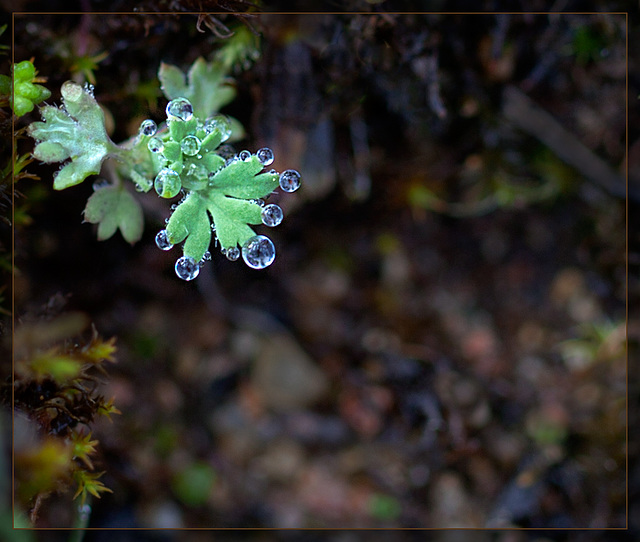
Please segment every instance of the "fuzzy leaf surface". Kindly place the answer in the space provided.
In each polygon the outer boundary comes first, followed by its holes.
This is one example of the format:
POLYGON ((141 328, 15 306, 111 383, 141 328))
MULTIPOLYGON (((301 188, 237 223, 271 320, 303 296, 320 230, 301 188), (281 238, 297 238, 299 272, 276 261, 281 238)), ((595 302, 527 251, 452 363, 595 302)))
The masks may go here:
POLYGON ((84 213, 85 220, 91 223, 98 224, 98 240, 105 240, 111 237, 119 228, 125 240, 133 244, 141 238, 143 229, 143 213, 140 205, 133 195, 123 187, 115 186, 109 186, 95 191, 87 202, 84 213))
MULTIPOLYGON (((212 219, 217 238, 224 250, 241 245, 255 234, 250 225, 262 224, 261 207, 254 200, 265 197, 278 187, 278 174, 261 173, 263 166, 255 155, 246 161, 237 160, 218 170, 204 188, 192 191, 176 209, 168 222, 166 230, 170 243, 176 244, 185 240, 184 254, 199 261, 210 244, 212 219)), ((217 157, 221 164, 223 159, 217 157)))
POLYGON ((62 87, 62 94, 65 104, 64 108, 45 106, 40 111, 44 122, 34 122, 28 128, 28 132, 38 143, 34 150, 34 157, 44 162, 51 163, 71 158, 70 162, 54 175, 54 189, 59 190, 78 184, 90 175, 99 173, 102 163, 109 153, 117 150, 116 145, 108 138, 104 123, 104 114, 91 93, 73 82, 66 82, 62 87))

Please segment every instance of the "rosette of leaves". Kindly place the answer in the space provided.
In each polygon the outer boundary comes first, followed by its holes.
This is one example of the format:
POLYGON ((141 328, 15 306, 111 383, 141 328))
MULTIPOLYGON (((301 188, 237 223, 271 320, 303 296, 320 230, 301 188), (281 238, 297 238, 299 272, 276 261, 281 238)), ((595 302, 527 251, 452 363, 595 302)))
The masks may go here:
MULTIPOLYGON (((124 187, 120 179, 129 178, 140 192, 148 192, 153 186, 160 196, 168 199, 183 195, 182 199, 172 206, 175 210, 162 233, 162 248, 166 249, 184 241, 182 261, 195 272, 184 274, 176 267, 177 274, 188 281, 197 275, 198 263, 206 258, 214 230, 217 242, 231 260, 239 256, 238 246, 243 247, 253 238, 260 237, 252 248, 262 256, 265 248, 274 252, 273 245, 265 236, 256 236, 251 226, 263 223, 263 198, 268 197, 282 182, 276 170, 262 171, 274 160, 270 149, 262 149, 254 155, 245 150, 230 158, 221 143, 242 137, 242 128, 236 120, 219 114, 219 110, 236 96, 222 61, 206 62, 199 57, 185 75, 178 67, 162 63, 159 72, 161 87, 169 102, 166 109, 167 119, 158 126, 150 119, 143 122, 137 135, 119 146, 111 142, 104 127, 104 116, 93 95, 93 88, 68 82, 62 86, 63 107, 42 107, 43 122, 32 123, 29 134, 38 142, 33 155, 44 162, 66 162, 54 178, 54 188, 61 189, 74 185, 99 172, 105 159, 115 158, 112 181, 98 184, 85 209, 85 221, 98 224, 98 239, 108 239, 119 228, 126 240, 133 243, 141 237, 143 224, 142 212, 136 197, 124 187)), ((299 185, 299 173, 290 170, 296 182, 287 184, 286 191, 293 191, 299 185)), ((245 259, 250 267, 265 267, 254 265, 245 259)))

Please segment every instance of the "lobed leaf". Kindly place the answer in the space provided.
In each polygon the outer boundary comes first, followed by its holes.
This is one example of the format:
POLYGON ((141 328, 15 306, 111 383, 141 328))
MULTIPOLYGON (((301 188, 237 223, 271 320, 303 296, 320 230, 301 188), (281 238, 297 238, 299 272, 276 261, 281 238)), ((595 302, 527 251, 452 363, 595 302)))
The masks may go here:
POLYGON ((247 161, 237 160, 231 163, 216 173, 212 179, 212 188, 228 196, 245 199, 253 199, 265 197, 278 187, 278 174, 265 173, 257 175, 263 168, 263 166, 255 155, 253 155, 247 161))
POLYGON ((119 228, 125 240, 133 244, 141 238, 143 227, 143 216, 141 206, 130 192, 120 186, 109 186, 95 191, 87 202, 84 212, 85 221, 98 224, 98 240, 105 240, 111 237, 119 228))
POLYGON ((208 63, 200 56, 190 68, 186 78, 184 73, 177 67, 166 63, 161 63, 158 76, 161 82, 161 89, 169 100, 181 97, 187 98, 192 104, 194 111, 194 116, 204 119, 218 111, 235 98, 236 90, 230 85, 230 81, 225 74, 226 70, 220 61, 208 63))
POLYGON ((54 175, 54 189, 59 190, 78 184, 91 175, 100 173, 102 163, 109 153, 118 150, 107 135, 104 122, 104 113, 95 100, 90 90, 68 80, 61 88, 65 108, 46 106, 40 110, 44 122, 34 122, 28 128, 29 134, 39 143, 34 150, 34 157, 48 163, 58 162, 71 157, 71 162, 65 165, 54 175))

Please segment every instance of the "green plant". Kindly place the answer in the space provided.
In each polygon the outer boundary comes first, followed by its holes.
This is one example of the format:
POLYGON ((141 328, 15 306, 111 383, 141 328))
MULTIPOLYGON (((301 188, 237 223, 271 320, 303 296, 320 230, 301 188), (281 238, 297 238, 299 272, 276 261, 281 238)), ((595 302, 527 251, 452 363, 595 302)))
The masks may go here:
POLYGON ((44 121, 32 123, 27 130, 37 143, 32 156, 46 163, 64 162, 54 177, 54 188, 60 190, 76 185, 103 169, 109 172, 111 179, 94 183, 94 192, 88 201, 84 213, 85 221, 98 225, 97 235, 100 240, 110 238, 119 228, 125 240, 133 244, 142 236, 143 218, 141 207, 134 194, 125 187, 122 179, 132 180, 138 192, 149 192, 153 187, 160 197, 171 199, 180 197, 166 226, 156 237, 157 246, 165 251, 184 241, 183 254, 176 262, 175 271, 181 279, 190 280, 196 277, 203 263, 211 257, 209 249, 213 235, 228 259, 237 260, 241 254, 247 266, 258 269, 271 265, 275 257, 275 248, 269 237, 254 234, 253 225, 277 226, 282 220, 282 209, 276 204, 267 205, 264 201, 279 185, 284 192, 292 192, 300 186, 300 174, 294 170, 283 171, 265 170, 274 160, 273 152, 266 147, 253 154, 246 150, 236 154, 223 142, 242 136, 240 123, 217 112, 235 97, 235 91, 226 75, 227 66, 219 59, 209 63, 199 57, 185 75, 178 67, 162 63, 159 73, 162 91, 169 101, 166 108, 166 120, 158 126, 151 118, 142 122, 137 135, 119 145, 112 142, 106 132, 103 112, 93 96, 93 85, 81 86, 69 80, 61 88, 63 107, 46 105, 39 110, 44 121))
POLYGON ((115 339, 105 340, 99 337, 94 328, 89 340, 73 339, 89 324, 86 316, 79 313, 66 313, 50 321, 24 323, 17 327, 14 338, 15 358, 15 376, 13 385, 8 384, 2 388, 4 402, 13 401, 14 409, 23 415, 16 417, 15 478, 16 502, 23 510, 29 509, 32 522, 36 521, 39 509, 44 499, 52 493, 63 492, 75 484, 76 490, 74 498, 80 497, 82 508, 89 494, 99 498, 102 493, 112 491, 99 480, 103 472, 94 472, 93 458, 96 454, 98 441, 92 437, 91 425, 97 418, 119 413, 112 400, 108 400, 98 393, 98 373, 106 374, 104 363, 114 361, 115 339))
POLYGON ((22 61, 12 66, 13 76, 13 86, 12 83, 12 78, 6 75, 0 75, 0 95, 6 96, 16 116, 20 117, 32 111, 36 105, 49 98, 51 94, 49 90, 43 86, 35 83, 44 82, 44 80, 37 77, 36 69, 31 61, 22 61))

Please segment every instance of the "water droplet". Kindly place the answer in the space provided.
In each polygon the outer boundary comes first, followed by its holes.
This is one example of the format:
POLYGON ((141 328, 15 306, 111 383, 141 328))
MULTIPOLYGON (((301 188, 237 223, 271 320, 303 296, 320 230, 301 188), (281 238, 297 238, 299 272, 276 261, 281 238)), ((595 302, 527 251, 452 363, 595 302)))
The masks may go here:
POLYGON ((89 83, 85 83, 83 88, 85 92, 89 94, 90 96, 94 97, 94 93, 95 87, 94 85, 89 83))
POLYGON ((158 232, 155 238, 156 245, 162 250, 166 251, 171 249, 174 245, 170 243, 168 239, 166 230, 163 229, 158 232))
POLYGON ((185 98, 177 98, 168 102, 166 109, 166 114, 169 120, 188 121, 193 117, 193 108, 191 103, 185 98))
POLYGON ((278 225, 282 222, 283 218, 283 211, 278 205, 274 204, 270 204, 265 206, 262 210, 261 215, 263 224, 270 227, 274 227, 278 225))
POLYGON ((176 262, 175 267, 175 271, 178 277, 184 280, 188 281, 192 280, 197 277, 200 271, 200 268, 198 264, 193 258, 186 256, 181 256, 176 262))
POLYGON ((246 150, 242 150, 238 155, 238 159, 242 161, 246 161, 250 159, 251 157, 252 156, 250 151, 246 150))
POLYGON ((242 247, 242 255, 243 259, 248 266, 254 269, 263 269, 270 265, 275 260, 275 248, 272 242, 268 237, 261 235, 256 235, 247 240, 242 247))
POLYGON ((193 156, 197 154, 200 150, 201 142, 197 137, 192 135, 188 135, 182 140, 181 145, 181 149, 184 154, 189 156, 193 156))
POLYGON ((248 201, 250 201, 250 202, 260 206, 260 207, 264 207, 266 204, 266 202, 264 200, 260 199, 253 199, 248 201))
POLYGON ((217 129, 220 133, 222 142, 226 141, 231 135, 232 131, 231 127, 231 123, 228 117, 222 114, 218 114, 211 117, 207 118, 204 124, 204 130, 206 134, 210 134, 217 129))
POLYGON ((145 119, 141 124, 139 130, 139 134, 146 136, 152 136, 156 133, 157 129, 157 125, 154 121, 150 119, 145 119))
POLYGON ((163 151, 164 149, 164 145, 163 141, 158 138, 154 137, 153 137, 148 141, 147 146, 150 151, 154 153, 159 153, 163 151))
POLYGON ((174 211, 178 206, 177 204, 173 204, 170 206, 170 210, 174 211))
POLYGON ((93 190, 96 191, 106 187, 110 186, 110 184, 108 180, 101 178, 95 181, 92 186, 93 190))
POLYGON ((181 186, 181 180, 179 174, 170 168, 163 168, 156 177, 154 184, 156 192, 163 198, 171 198, 176 196, 180 192, 181 186))
POLYGON ((274 155, 273 151, 269 148, 260 148, 256 153, 256 155, 264 167, 268 166, 272 164, 274 160, 274 155))
POLYGON ((300 186, 301 182, 301 177, 299 173, 295 170, 290 169, 285 171, 280 175, 279 180, 279 184, 282 190, 286 192, 293 192, 297 190, 300 186))
POLYGON ((276 175, 279 173, 274 169, 270 169, 268 173, 272 175, 276 175))
POLYGON ((212 257, 210 251, 206 250, 203 256, 203 260, 206 261, 210 261, 212 257))
POLYGON ((240 249, 237 247, 232 247, 226 250, 223 249, 224 253, 228 260, 232 261, 236 261, 239 259, 240 255, 240 249))

